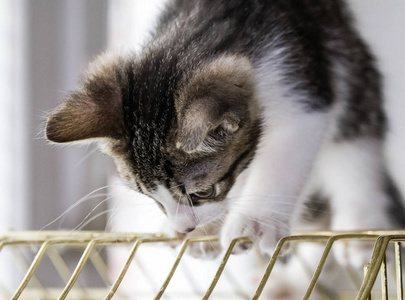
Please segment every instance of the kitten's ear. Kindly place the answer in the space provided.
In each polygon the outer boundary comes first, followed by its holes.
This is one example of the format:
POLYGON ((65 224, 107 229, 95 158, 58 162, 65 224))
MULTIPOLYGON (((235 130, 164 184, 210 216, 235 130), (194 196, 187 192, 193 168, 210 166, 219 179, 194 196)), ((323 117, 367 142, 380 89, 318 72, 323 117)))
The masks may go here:
POLYGON ((180 149, 188 153, 203 151, 207 152, 216 151, 218 147, 226 145, 234 135, 249 119, 253 94, 253 77, 251 63, 247 58, 240 56, 223 56, 209 63, 196 72, 181 91, 176 102, 176 108, 179 122, 176 137, 176 148, 180 149))
POLYGON ((46 136, 50 141, 58 143, 66 143, 98 138, 119 138, 122 132, 121 125, 121 95, 117 64, 120 58, 115 58, 110 54, 104 54, 95 60, 89 67, 83 78, 82 87, 68 95, 64 101, 52 112, 48 118, 46 126, 46 136))

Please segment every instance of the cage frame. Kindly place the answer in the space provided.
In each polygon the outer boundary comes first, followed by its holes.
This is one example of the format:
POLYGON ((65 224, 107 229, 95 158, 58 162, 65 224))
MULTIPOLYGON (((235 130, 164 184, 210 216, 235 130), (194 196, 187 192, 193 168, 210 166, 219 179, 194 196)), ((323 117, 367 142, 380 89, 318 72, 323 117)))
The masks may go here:
MULTIPOLYGON (((62 244, 71 245, 86 245, 77 266, 70 276, 58 299, 65 299, 72 290, 86 262, 90 257, 94 247, 105 244, 132 244, 131 250, 118 276, 113 283, 104 299, 111 299, 116 293, 141 244, 160 243, 181 243, 180 247, 171 268, 159 290, 153 299, 161 299, 183 257, 184 253, 191 244, 205 242, 217 242, 219 238, 215 236, 197 237, 185 239, 177 237, 172 237, 159 233, 125 233, 86 231, 31 231, 15 232, 11 231, 0 234, 0 256, 2 250, 8 246, 37 244, 39 248, 24 277, 11 299, 18 299, 26 288, 29 282, 35 278, 34 272, 47 251, 54 245, 62 244)), ((337 241, 350 240, 367 240, 375 242, 370 262, 365 266, 365 273, 361 286, 357 293, 356 300, 363 300, 370 299, 371 291, 376 281, 378 275, 380 272, 382 285, 381 299, 388 299, 388 284, 386 262, 386 254, 389 243, 395 244, 395 265, 397 293, 397 299, 403 299, 403 285, 401 243, 405 241, 405 231, 319 231, 317 232, 299 232, 279 240, 256 290, 251 299, 255 300, 259 298, 267 282, 283 246, 290 242, 325 242, 324 250, 303 298, 308 300, 317 283, 329 254, 334 245, 337 241)), ((219 281, 236 244, 242 242, 252 242, 248 237, 240 237, 233 240, 225 251, 223 255, 218 268, 211 282, 202 299, 209 299, 219 281)))

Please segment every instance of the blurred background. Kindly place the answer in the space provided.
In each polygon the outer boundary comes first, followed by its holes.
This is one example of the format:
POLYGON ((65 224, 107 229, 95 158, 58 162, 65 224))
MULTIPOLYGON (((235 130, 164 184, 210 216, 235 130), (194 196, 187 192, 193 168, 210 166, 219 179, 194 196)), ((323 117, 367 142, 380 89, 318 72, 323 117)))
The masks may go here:
POLYGON ((58 217, 62 217, 43 229, 72 229, 80 227, 103 230, 106 226, 107 218, 108 201, 101 202, 106 198, 107 192, 108 178, 114 174, 114 167, 109 159, 97 153, 95 147, 60 147, 49 145, 43 138, 44 121, 47 113, 61 101, 66 93, 75 88, 81 72, 96 55, 108 48, 122 48, 140 44, 147 31, 145 27, 158 7, 158 1, 114 1, 100 0, 84 1, 80 0, 66 1, 42 0, 6 0, 0 2, 0 91, 1 95, 0 130, 0 230, 10 229, 15 230, 40 229, 58 217), (86 226, 82 223, 87 216, 86 221, 98 214, 101 214, 86 226), (79 204, 67 212, 65 211, 74 203, 79 204))
MULTIPOLYGON (((98 153, 94 147, 59 147, 50 145, 44 140, 42 131, 46 114, 62 100, 65 94, 76 86, 80 73, 92 58, 102 51, 111 48, 139 48, 163 1, 118 0, 1 0, 0 5, 0 231, 13 230, 65 229, 70 230, 86 229, 97 230, 159 230, 159 227, 135 227, 131 222, 139 223, 130 212, 141 207, 148 207, 149 213, 154 215, 152 203, 137 195, 137 202, 128 198, 116 184, 114 167, 110 159, 98 153)), ((386 147, 387 159, 393 175, 403 193, 405 192, 405 32, 405 0, 348 0, 355 14, 360 32, 372 48, 384 77, 386 108, 391 121, 390 130, 386 147)), ((162 217, 156 211, 156 218, 162 217)))

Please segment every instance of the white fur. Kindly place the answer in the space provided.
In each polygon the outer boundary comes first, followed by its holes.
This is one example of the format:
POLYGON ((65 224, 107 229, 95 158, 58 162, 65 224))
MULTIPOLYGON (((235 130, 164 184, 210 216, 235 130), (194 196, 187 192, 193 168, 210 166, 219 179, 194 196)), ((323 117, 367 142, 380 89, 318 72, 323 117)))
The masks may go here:
POLYGON ((325 192, 332 197, 332 206, 333 216, 332 229, 336 230, 357 229, 380 229, 389 227, 389 221, 378 217, 388 204, 388 199, 382 192, 381 188, 385 176, 381 144, 379 141, 368 139, 363 139, 354 141, 336 143, 325 146, 320 156, 317 167, 318 177, 322 182, 325 192), (367 218, 363 217, 367 214, 367 218))
MULTIPOLYGON (((327 127, 329 115, 321 112, 305 113, 298 102, 308 96, 305 95, 293 95, 289 94, 291 87, 284 86, 281 82, 282 74, 277 70, 284 70, 279 66, 280 60, 276 60, 277 66, 274 62, 277 57, 267 58, 256 69, 257 96, 264 110, 264 132, 255 157, 248 169, 243 188, 238 181, 234 188, 240 191, 238 196, 230 199, 230 213, 223 226, 222 235, 223 244, 227 245, 232 239, 242 235, 246 235, 261 238, 260 245, 262 251, 271 252, 279 238, 289 234, 289 221, 307 181, 327 127)), ((282 49, 273 55, 278 56, 283 53, 282 49)))
MULTIPOLYGON (((282 46, 275 51, 271 51, 254 67, 258 98, 264 111, 264 132, 255 157, 248 169, 243 174, 243 180, 238 180, 229 195, 229 214, 222 229, 222 241, 225 246, 234 238, 241 235, 248 235, 260 240, 261 251, 271 252, 278 239, 289 232, 290 223, 297 223, 298 212, 302 211, 300 205, 306 196, 316 189, 321 189, 331 201, 332 216, 331 230, 386 229, 393 227, 385 212, 389 200, 382 189, 385 172, 381 140, 361 139, 337 142, 334 138, 338 129, 336 120, 345 111, 344 102, 336 98, 336 103, 328 113, 316 112, 305 112, 302 103, 311 95, 294 93, 294 83, 288 84, 282 81, 289 66, 283 62, 289 54, 282 46)), ((337 62, 334 66, 337 75, 333 82, 337 98, 345 99, 347 93, 347 88, 344 82, 344 70, 337 62)), ((339 252, 347 252, 345 248, 339 252)))
MULTIPOLYGON (((331 142, 324 146, 317 162, 314 177, 318 180, 317 185, 322 186, 323 192, 330 199, 331 211, 331 219, 330 230, 361 230, 392 229, 393 225, 386 211, 390 200, 382 189, 385 172, 381 142, 373 139, 359 139, 354 141, 331 142)), ((361 268, 371 257, 372 244, 358 243, 338 243, 334 248, 335 255, 339 263, 344 265, 348 264, 361 268)))
POLYGON ((181 232, 186 232, 197 227, 202 227, 207 224, 223 217, 225 210, 225 205, 222 203, 207 203, 207 204, 195 207, 179 203, 178 199, 174 199, 168 189, 162 185, 158 185, 158 188, 152 194, 153 198, 157 199, 163 205, 166 210, 167 216, 176 231, 181 232))

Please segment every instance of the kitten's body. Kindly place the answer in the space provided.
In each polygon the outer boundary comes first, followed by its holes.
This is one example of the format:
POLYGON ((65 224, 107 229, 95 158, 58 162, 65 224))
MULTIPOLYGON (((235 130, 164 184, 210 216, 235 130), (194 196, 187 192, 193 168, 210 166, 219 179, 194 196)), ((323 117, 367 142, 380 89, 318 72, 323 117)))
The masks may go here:
MULTIPOLYGON (((385 229, 404 226, 405 221, 400 198, 386 170, 382 149, 386 127, 386 119, 383 111, 379 76, 368 50, 352 27, 350 18, 342 1, 315 0, 295 1, 174 1, 167 7, 153 36, 140 55, 104 54, 93 63, 84 78, 83 87, 71 95, 49 118, 47 130, 48 139, 58 142, 68 142, 96 138, 102 141, 104 151, 113 157, 122 176, 131 187, 153 197, 166 213, 177 231, 186 232, 222 219, 221 239, 226 246, 231 239, 243 235, 251 236, 264 252, 271 252, 277 240, 288 233, 292 224, 296 228, 345 230, 362 229, 385 229)), ((246 245, 241 245, 237 251, 243 251, 246 245)))

